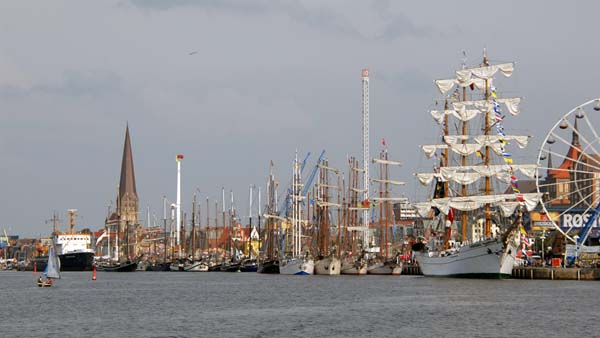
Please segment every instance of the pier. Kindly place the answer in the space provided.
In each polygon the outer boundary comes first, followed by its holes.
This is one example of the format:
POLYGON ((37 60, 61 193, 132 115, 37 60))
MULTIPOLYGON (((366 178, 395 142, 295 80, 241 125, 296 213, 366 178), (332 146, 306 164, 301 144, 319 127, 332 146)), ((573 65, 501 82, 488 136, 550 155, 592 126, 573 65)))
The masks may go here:
POLYGON ((512 278, 517 279, 546 280, 600 280, 600 268, 562 268, 540 267, 515 267, 512 272, 512 278))

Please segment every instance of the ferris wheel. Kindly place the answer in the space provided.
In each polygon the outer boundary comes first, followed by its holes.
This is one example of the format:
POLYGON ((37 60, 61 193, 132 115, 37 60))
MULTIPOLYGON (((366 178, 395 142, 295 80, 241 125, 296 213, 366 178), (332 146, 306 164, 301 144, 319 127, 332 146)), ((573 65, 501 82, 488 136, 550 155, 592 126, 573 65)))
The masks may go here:
POLYGON ((558 120, 546 136, 541 146, 537 161, 537 169, 536 182, 538 193, 543 193, 542 202, 543 212, 556 229, 562 233, 569 241, 579 245, 584 243, 592 228, 598 221, 600 213, 600 98, 596 98, 574 108, 558 120))

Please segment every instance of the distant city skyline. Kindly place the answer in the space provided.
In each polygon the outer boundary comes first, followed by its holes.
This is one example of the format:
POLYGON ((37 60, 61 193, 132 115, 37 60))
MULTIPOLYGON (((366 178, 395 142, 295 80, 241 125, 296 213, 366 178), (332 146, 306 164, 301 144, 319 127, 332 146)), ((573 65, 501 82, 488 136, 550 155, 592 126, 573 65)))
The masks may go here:
POLYGON ((599 96, 595 77, 600 51, 596 35, 599 4, 550 1, 505 1, 494 5, 379 1, 348 2, 340 1, 169 1, 118 0, 97 2, 0 2, 0 171, 0 230, 23 236, 49 235, 52 225, 45 223, 56 209, 62 216, 61 230, 67 230, 67 209, 78 209, 77 229, 103 227, 109 204, 115 207, 125 129, 129 122, 141 222, 145 222, 147 206, 161 220, 163 195, 174 202, 176 186, 176 154, 185 154, 182 164, 184 210, 190 210, 193 193, 197 193, 203 209, 206 197, 221 201, 221 187, 233 192, 245 222, 250 184, 265 187, 270 160, 282 187, 289 181, 296 148, 302 158, 310 151, 312 164, 323 148, 331 165, 345 170, 347 155, 361 156, 361 68, 370 69, 371 155, 377 155, 384 137, 391 157, 404 163, 396 179, 408 182, 406 187, 394 191, 412 199, 424 197, 425 190, 418 188, 412 173, 431 166, 418 147, 436 140, 438 129, 428 112, 441 97, 433 80, 452 77, 463 61, 463 50, 468 65, 479 65, 484 47, 493 62, 516 61, 514 76, 497 84, 501 93, 503 83, 510 83, 508 95, 522 97, 522 114, 515 120, 506 118, 505 129, 534 137, 526 150, 514 156, 515 162, 534 162, 542 138, 561 116, 576 105, 599 96))

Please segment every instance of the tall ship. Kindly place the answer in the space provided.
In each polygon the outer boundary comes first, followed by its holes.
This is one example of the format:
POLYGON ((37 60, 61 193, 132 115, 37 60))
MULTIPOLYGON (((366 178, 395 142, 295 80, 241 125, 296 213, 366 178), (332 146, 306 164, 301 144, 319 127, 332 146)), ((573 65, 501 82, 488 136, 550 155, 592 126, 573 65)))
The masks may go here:
POLYGON ((279 274, 278 246, 279 240, 279 230, 277 224, 278 216, 276 191, 277 185, 273 171, 273 161, 270 164, 269 176, 267 182, 267 200, 265 217, 266 219, 266 230, 265 228, 262 248, 264 248, 262 255, 259 255, 257 264, 258 264, 257 272, 262 273, 279 274))
MULTIPOLYGON (((320 275, 339 275, 341 272, 341 248, 340 244, 341 240, 341 223, 342 219, 341 212, 341 183, 340 170, 330 167, 327 158, 316 164, 319 171, 319 179, 315 188, 314 199, 314 213, 315 225, 317 229, 317 250, 315 260, 315 274, 320 275), (332 208, 337 209, 337 225, 332 226, 332 208), (337 176, 337 185, 330 183, 330 171, 337 176), (330 190, 335 190, 337 194, 337 203, 331 201, 330 190), (335 243, 335 247, 331 249, 330 244, 332 243, 331 232, 336 229, 337 235, 333 242, 335 243)), ((307 219, 311 219, 309 211, 307 219)), ((310 201, 307 206, 310 210, 310 201)))
POLYGON ((519 114, 520 98, 502 98, 502 92, 495 86, 503 83, 495 78, 497 73, 510 78, 514 69, 514 63, 490 64, 485 52, 480 66, 468 68, 464 62, 454 78, 434 81, 444 98, 437 105, 443 105, 442 109, 430 111, 440 128, 439 143, 420 146, 427 157, 435 159, 433 172, 416 174, 420 183, 434 189, 428 201, 414 204, 421 216, 428 219, 423 240, 413 246, 416 259, 424 276, 492 278, 508 278, 511 274, 520 241, 519 235, 520 215, 536 207, 542 195, 538 193, 522 193, 518 188, 519 179, 525 177, 531 179, 535 178, 536 164, 513 164, 512 150, 526 147, 530 136, 511 135, 508 131, 509 124, 506 120, 519 114))
POLYGON ((283 230, 283 235, 285 239, 285 248, 279 260, 279 273, 285 275, 313 275, 315 268, 314 260, 311 255, 303 250, 303 223, 307 223, 302 218, 302 202, 304 198, 302 194, 301 171, 297 153, 296 154, 293 165, 292 188, 290 196, 292 207, 290 221, 285 223, 286 225, 283 230))
POLYGON ((379 207, 379 214, 377 246, 372 248, 368 263, 367 273, 377 275, 400 275, 403 267, 402 262, 398 260, 399 252, 392 252, 397 250, 390 235, 390 222, 395 225, 395 217, 393 214, 393 206, 392 202, 402 203, 406 204, 408 200, 404 197, 391 197, 390 192, 390 186, 402 186, 406 183, 399 181, 390 179, 389 174, 389 166, 401 166, 400 162, 388 159, 388 149, 383 138, 382 143, 384 148, 381 152, 378 158, 373 158, 373 163, 379 166, 379 179, 374 178, 370 180, 379 185, 379 197, 372 197, 372 199, 379 207))

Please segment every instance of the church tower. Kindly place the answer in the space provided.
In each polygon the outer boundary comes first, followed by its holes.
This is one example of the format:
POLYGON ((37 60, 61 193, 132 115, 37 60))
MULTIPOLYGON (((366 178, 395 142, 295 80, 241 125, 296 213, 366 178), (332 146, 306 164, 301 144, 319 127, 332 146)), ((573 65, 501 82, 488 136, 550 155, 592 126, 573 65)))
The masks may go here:
POLYGON ((128 125, 127 125, 126 129, 122 161, 118 196, 117 197, 117 212, 120 219, 123 222, 131 224, 138 224, 138 198, 136 188, 134 167, 129 130, 128 125))

